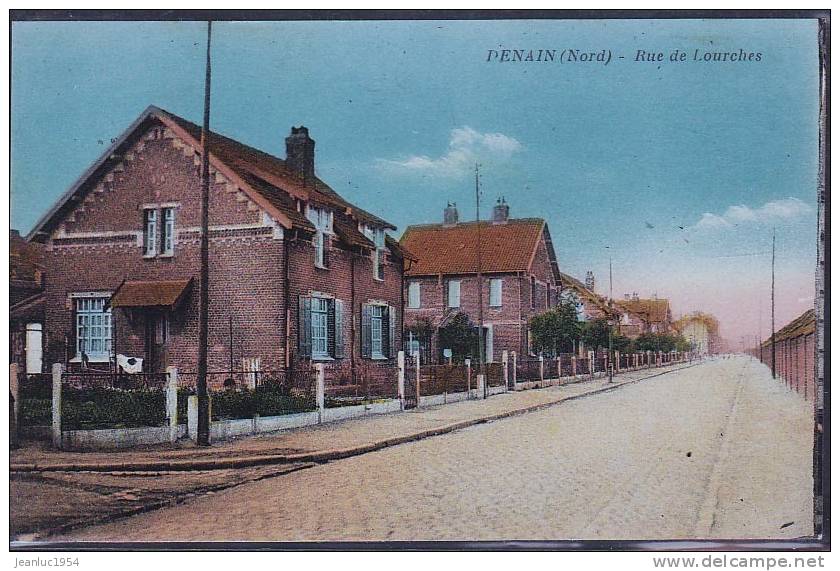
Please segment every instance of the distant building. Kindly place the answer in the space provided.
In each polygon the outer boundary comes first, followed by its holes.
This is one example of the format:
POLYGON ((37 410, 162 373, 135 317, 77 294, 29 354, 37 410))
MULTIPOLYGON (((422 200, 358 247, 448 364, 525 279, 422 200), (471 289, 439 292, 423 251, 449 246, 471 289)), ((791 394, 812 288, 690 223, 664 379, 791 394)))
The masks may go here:
POLYGON ((644 333, 669 333, 672 329, 672 316, 669 301, 655 297, 649 298, 639 298, 637 294, 625 294, 624 299, 614 301, 615 306, 621 314, 619 326, 620 334, 631 338, 635 338, 644 333))
POLYGON ((693 351, 700 355, 706 355, 720 352, 721 346, 719 332, 719 325, 717 320, 714 316, 700 312, 695 313, 682 317, 674 323, 674 329, 686 339, 691 346, 693 351))
POLYGON ((407 227, 399 243, 418 259, 406 267, 406 329, 404 336, 408 352, 420 351, 423 360, 436 362, 443 358, 437 332, 461 312, 475 326, 479 325, 479 289, 478 272, 480 267, 485 347, 484 354, 488 362, 499 361, 504 350, 525 354, 529 353, 528 319, 557 305, 560 291, 556 258, 547 224, 540 218, 509 219, 509 206, 501 199, 494 207, 492 221, 460 222, 456 205, 450 203, 445 210, 443 223, 416 225, 407 227))

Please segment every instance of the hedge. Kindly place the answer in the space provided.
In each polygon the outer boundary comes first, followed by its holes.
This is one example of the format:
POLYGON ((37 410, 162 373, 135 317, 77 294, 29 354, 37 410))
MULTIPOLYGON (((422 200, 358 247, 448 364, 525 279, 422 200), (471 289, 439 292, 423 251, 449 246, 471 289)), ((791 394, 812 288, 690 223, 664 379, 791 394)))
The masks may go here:
POLYGON ((165 403, 165 393, 161 390, 134 390, 128 391, 106 388, 77 389, 64 387, 62 391, 62 430, 86 430, 112 428, 124 428, 164 426, 166 422, 165 403))
POLYGON ((18 421, 21 426, 47 426, 51 425, 52 419, 52 399, 36 398, 21 398, 19 406, 19 419, 18 421))
POLYGON ((269 383, 251 389, 227 390, 212 393, 211 420, 218 420, 252 418, 256 415, 265 417, 310 411, 316 409, 314 395, 294 395, 286 388, 279 384, 269 383))

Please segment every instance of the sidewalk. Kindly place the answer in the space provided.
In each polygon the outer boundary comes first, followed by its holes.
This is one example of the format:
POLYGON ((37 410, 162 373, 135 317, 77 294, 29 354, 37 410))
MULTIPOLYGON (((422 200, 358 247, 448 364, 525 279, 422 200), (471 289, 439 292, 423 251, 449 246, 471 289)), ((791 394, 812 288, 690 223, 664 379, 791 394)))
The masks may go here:
POLYGON ((239 485, 310 468, 318 463, 359 454, 554 405, 569 400, 610 390, 688 366, 681 364, 670 367, 642 370, 616 376, 612 385, 603 378, 555 387, 500 394, 484 400, 475 400, 351 420, 222 442, 203 449, 188 442, 173 448, 159 446, 142 450, 103 452, 64 452, 36 446, 29 446, 12 452, 10 482, 10 538, 18 542, 41 541, 48 536, 169 506, 239 485))
POLYGON ((325 424, 215 443, 209 447, 199 447, 189 441, 173 445, 166 445, 119 451, 66 451, 54 450, 43 444, 25 446, 11 453, 10 472, 66 471, 171 471, 227 469, 300 462, 325 462, 452 431, 476 424, 524 413, 575 398, 608 390, 689 365, 684 363, 657 369, 645 369, 616 375, 611 385, 605 378, 581 381, 556 387, 498 394, 483 400, 473 400, 325 424))

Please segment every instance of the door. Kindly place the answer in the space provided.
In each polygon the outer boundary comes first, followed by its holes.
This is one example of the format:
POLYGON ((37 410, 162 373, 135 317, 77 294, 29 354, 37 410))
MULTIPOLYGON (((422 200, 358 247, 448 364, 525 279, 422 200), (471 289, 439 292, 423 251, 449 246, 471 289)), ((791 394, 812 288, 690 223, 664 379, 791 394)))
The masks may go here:
POLYGON ((26 344, 25 348, 26 362, 26 373, 42 373, 42 324, 38 323, 28 323, 26 326, 26 344))

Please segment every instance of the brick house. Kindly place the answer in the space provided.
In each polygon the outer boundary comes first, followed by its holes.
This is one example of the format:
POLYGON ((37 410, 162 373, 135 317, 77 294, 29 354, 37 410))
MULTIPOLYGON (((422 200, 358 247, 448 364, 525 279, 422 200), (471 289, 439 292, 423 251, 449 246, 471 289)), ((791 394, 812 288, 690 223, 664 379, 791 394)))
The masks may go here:
POLYGON ((615 301, 615 306, 621 313, 619 328, 621 334, 633 339, 644 333, 658 333, 663 334, 673 332, 672 317, 669 301, 655 297, 644 299, 635 294, 625 294, 624 299, 615 301))
POLYGON ((587 283, 585 284, 570 275, 560 272, 559 276, 561 289, 564 295, 568 294, 574 297, 578 305, 578 321, 588 321, 598 319, 606 319, 610 313, 608 300, 596 293, 594 289, 594 278, 589 271, 587 275, 587 283))
POLYGON ((43 371, 42 355, 43 351, 42 333, 44 318, 43 272, 43 245, 28 242, 21 237, 19 231, 12 229, 10 233, 10 262, 9 266, 10 288, 10 363, 16 363, 21 371, 29 373, 38 373, 43 371))
MULTIPOLYGON (((396 227, 346 201, 315 175, 315 144, 305 127, 294 128, 285 141, 287 159, 283 160, 214 132, 209 138, 211 179, 209 216, 210 302, 208 364, 210 371, 249 369, 282 370, 304 360, 338 361, 354 365, 359 360, 392 360, 401 343, 404 249, 385 233, 396 227)), ((144 371, 158 371, 172 365, 191 372, 197 368, 201 127, 157 107, 149 107, 39 221, 28 239, 45 244, 45 265, 48 269, 45 292, 46 344, 49 362, 109 367, 118 354, 142 358, 144 371)))
POLYGON ((408 226, 399 242, 418 259, 408 266, 406 273, 406 347, 411 352, 420 350, 422 360, 435 362, 442 358, 437 332, 459 313, 464 313, 476 327, 479 322, 479 302, 477 241, 481 244, 481 278, 485 348, 484 353, 488 362, 499 361, 504 350, 522 355, 529 352, 528 319, 557 305, 560 291, 556 258, 546 221, 537 218, 509 219, 509 206, 501 201, 495 205, 491 221, 459 222, 456 205, 449 205, 445 210, 443 223, 408 226))

